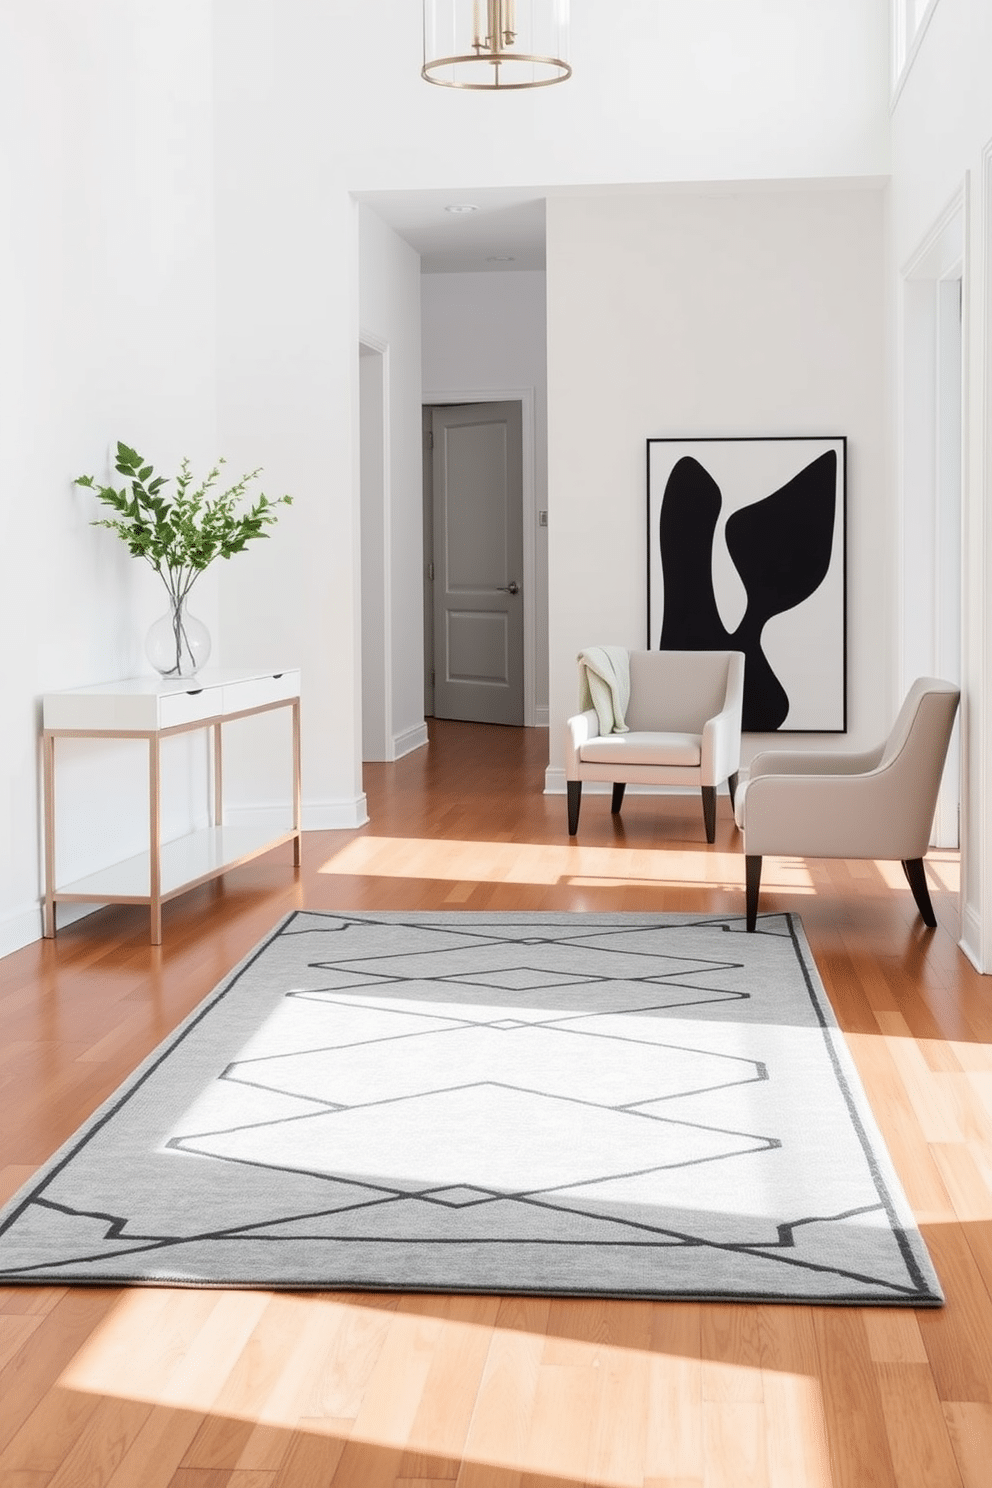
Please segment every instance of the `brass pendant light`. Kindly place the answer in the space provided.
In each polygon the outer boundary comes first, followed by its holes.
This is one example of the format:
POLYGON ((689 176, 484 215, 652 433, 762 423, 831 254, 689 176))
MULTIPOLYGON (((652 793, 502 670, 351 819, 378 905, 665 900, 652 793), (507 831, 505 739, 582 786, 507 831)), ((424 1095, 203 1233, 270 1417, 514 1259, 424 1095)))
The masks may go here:
POLYGON ((426 81, 442 86, 474 90, 509 90, 547 86, 566 80, 572 73, 567 59, 569 0, 424 0, 424 60, 421 74, 426 81))

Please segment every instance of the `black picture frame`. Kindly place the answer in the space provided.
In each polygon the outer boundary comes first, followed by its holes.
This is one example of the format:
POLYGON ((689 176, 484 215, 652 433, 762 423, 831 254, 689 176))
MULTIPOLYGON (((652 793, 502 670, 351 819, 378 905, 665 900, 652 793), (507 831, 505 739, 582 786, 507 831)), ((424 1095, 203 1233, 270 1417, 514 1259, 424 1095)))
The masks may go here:
POLYGON ((647 439, 647 517, 648 649, 738 649, 746 653, 744 729, 751 732, 838 733, 847 732, 847 436, 782 436, 657 437, 647 439))

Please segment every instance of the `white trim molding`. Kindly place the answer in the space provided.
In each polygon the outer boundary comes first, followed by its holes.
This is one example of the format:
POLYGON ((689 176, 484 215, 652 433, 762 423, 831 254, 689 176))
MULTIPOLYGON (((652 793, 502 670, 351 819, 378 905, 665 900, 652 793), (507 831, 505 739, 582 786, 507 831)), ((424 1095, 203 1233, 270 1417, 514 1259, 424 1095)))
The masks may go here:
POLYGON ((992 674, 992 652, 988 632, 992 617, 989 586, 992 581, 992 555, 988 551, 988 515, 992 494, 992 413, 988 404, 992 393, 992 197, 992 139, 984 145, 979 189, 980 229, 980 273, 965 278, 965 365, 972 363, 970 325, 979 325, 977 353, 980 387, 966 390, 965 407, 976 410, 978 470, 972 470, 968 457, 973 441, 966 438, 965 485, 969 493, 965 551, 977 555, 977 594, 965 600, 973 622, 966 627, 966 676, 977 678, 977 686, 963 697, 963 708, 966 740, 966 775, 976 779, 975 797, 965 795, 966 809, 962 813, 963 847, 972 833, 975 839, 968 852, 962 852, 962 948, 981 974, 992 973, 992 820, 992 766, 989 759, 992 674), (970 863, 977 864, 978 884, 970 883, 970 863), (967 767, 967 753, 973 755, 973 768, 967 767))
MULTIPOLYGON (((375 553, 377 600, 381 606, 383 632, 382 675, 379 680, 383 706, 382 729, 372 759, 380 759, 388 753, 393 727, 392 541, 392 519, 391 362, 389 342, 372 332, 359 330, 359 357, 363 348, 378 358, 381 447, 378 452, 381 486, 378 496, 380 531, 379 551, 375 553)), ((365 609, 361 612, 363 677, 365 665, 365 609)), ((365 495, 359 474, 359 513, 361 517, 365 495)), ((365 741, 363 735, 361 754, 365 757, 365 741)))
POLYGON ((968 182, 965 176, 948 200, 945 206, 917 247, 903 265, 901 271, 903 278, 936 280, 952 277, 961 264, 964 252, 964 216, 968 182))
POLYGON ((365 792, 353 798, 322 801, 304 801, 302 811, 302 831, 346 830, 357 828, 370 822, 365 792))
POLYGON ((917 20, 910 33, 909 5, 915 6, 919 0, 891 0, 892 10, 892 51, 893 85, 890 103, 890 111, 895 108, 940 0, 930 0, 922 16, 917 20))
MULTIPOLYGON (((4 957, 41 940, 43 935, 43 902, 40 898, 37 902, 6 916, 0 924, 0 957, 4 957)), ((61 928, 101 909, 103 905, 87 903, 83 905, 65 904, 55 906, 57 928, 61 928)))
MULTIPOLYGON (((962 653, 966 620, 964 540, 967 518, 967 496, 964 470, 967 418, 965 341, 968 183, 965 177, 900 271, 900 315, 897 330, 897 521, 899 561, 897 567, 897 645, 900 700, 917 675, 937 675, 959 683, 962 677, 962 653)), ((960 767, 961 724, 957 724, 936 809, 932 845, 959 847, 960 767)))
POLYGON ((422 722, 408 729, 393 737, 392 744, 392 760, 395 761, 427 745, 429 741, 426 722, 422 722))
POLYGON ((958 946, 979 974, 987 974, 987 968, 982 964, 981 955, 982 936, 980 918, 971 906, 966 906, 961 917, 961 934, 958 946))

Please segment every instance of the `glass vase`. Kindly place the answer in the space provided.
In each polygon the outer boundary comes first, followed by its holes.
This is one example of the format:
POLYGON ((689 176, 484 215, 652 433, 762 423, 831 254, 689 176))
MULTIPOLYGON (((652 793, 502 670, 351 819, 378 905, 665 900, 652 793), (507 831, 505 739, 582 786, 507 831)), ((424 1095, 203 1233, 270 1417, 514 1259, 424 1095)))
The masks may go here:
POLYGON ((171 600, 169 608, 149 629, 145 644, 146 656, 153 667, 164 677, 192 677, 207 663, 211 648, 211 638, 206 626, 189 612, 187 603, 184 599, 178 602, 171 600))

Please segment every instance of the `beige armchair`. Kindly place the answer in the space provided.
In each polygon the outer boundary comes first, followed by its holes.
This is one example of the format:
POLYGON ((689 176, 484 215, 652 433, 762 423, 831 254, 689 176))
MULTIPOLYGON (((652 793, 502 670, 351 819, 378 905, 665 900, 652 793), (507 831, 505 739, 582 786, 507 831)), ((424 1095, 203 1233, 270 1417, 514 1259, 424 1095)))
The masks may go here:
POLYGON ((929 844, 937 796, 959 698, 959 688, 939 679, 923 678, 913 683, 886 742, 863 754, 765 752, 756 756, 736 797, 735 816, 745 840, 747 930, 755 930, 763 855, 767 854, 900 860, 921 916, 930 928, 937 926, 922 861, 929 844))
POLYGON ((567 720, 565 765, 569 836, 576 835, 584 781, 612 783, 612 813, 619 814, 626 784, 696 786, 701 790, 707 842, 715 841, 716 789, 726 780, 733 801, 740 764, 744 655, 734 651, 629 651, 629 700, 624 709, 627 731, 603 733, 596 709, 592 707, 567 720))

